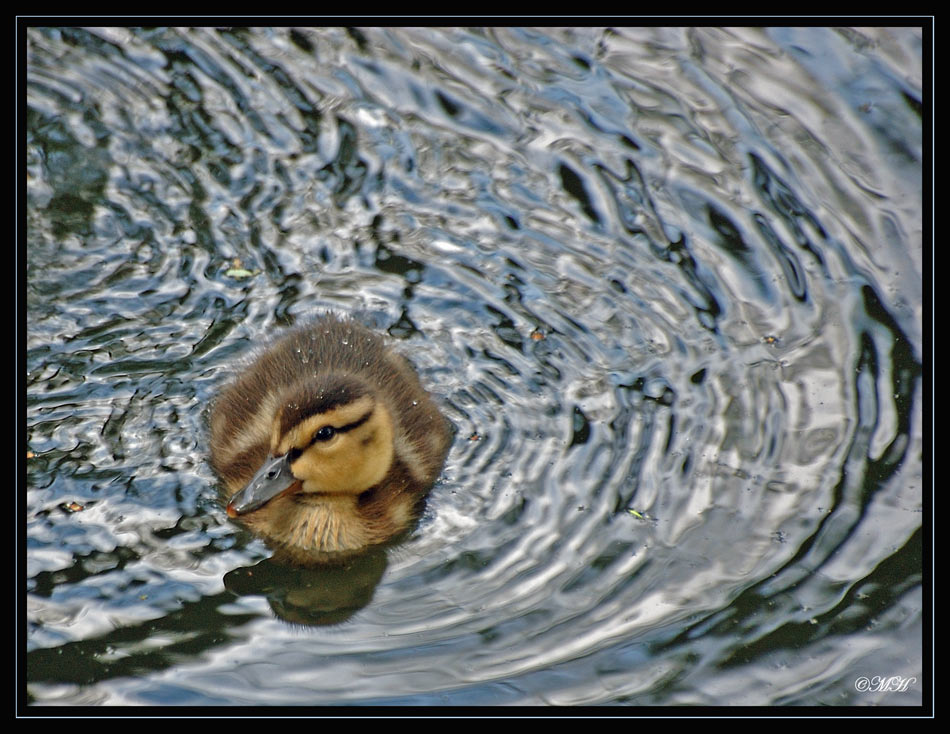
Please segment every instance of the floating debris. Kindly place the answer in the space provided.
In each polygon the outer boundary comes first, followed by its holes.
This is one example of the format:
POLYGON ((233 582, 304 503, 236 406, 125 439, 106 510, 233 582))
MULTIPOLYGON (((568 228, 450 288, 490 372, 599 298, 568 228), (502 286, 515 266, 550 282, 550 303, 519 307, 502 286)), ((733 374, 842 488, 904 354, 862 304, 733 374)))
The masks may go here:
POLYGON ((546 334, 540 328, 536 328, 531 332, 530 337, 533 340, 538 341, 546 339, 546 334))
POLYGON ((82 511, 85 509, 85 506, 73 501, 63 506, 66 511, 70 513, 74 513, 82 511))
POLYGON ((243 279, 252 277, 258 274, 261 271, 251 271, 244 269, 233 268, 228 270, 225 274, 230 277, 237 279, 243 279))
POLYGON ((631 508, 626 508, 626 511, 630 514, 642 520, 648 519, 642 514, 635 510, 631 508))
POLYGON ((767 335, 763 337, 763 342, 769 345, 775 345, 779 343, 779 337, 772 335, 767 335))
POLYGON ((252 271, 244 268, 242 261, 238 258, 234 258, 232 261, 232 267, 226 271, 225 275, 237 279, 244 279, 252 277, 260 273, 261 270, 252 271))

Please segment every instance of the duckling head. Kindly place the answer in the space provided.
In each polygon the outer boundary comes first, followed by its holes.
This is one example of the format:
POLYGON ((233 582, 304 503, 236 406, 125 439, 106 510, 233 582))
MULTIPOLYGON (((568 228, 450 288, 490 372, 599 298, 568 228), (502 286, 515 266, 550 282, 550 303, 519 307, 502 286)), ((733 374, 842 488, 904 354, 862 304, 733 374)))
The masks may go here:
POLYGON ((390 470, 394 454, 394 433, 392 417, 385 404, 365 381, 350 375, 329 375, 296 385, 284 393, 273 421, 269 456, 248 484, 231 497, 227 507, 228 516, 235 517, 255 512, 276 497, 287 492, 311 498, 341 499, 354 498, 381 482, 390 470))

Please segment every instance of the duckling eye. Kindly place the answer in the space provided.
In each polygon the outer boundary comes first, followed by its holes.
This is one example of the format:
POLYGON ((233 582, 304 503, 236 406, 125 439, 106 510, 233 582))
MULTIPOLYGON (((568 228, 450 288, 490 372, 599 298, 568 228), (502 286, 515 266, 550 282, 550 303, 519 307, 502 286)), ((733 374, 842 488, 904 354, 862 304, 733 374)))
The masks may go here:
POLYGON ((319 429, 314 435, 312 440, 323 442, 330 440, 335 435, 336 431, 332 426, 327 425, 319 429))

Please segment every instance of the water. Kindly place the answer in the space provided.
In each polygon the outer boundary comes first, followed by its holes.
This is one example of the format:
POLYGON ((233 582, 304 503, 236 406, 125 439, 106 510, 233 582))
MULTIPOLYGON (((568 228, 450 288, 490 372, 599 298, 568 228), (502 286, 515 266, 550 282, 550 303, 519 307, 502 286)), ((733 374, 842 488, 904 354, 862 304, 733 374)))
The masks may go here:
POLYGON ((918 29, 124 29, 30 28, 26 34, 27 283, 26 668, 29 703, 45 705, 489 705, 921 705, 922 699, 923 432, 922 30, 918 29), (206 406, 252 346, 327 309, 350 313, 387 334, 412 360, 458 430, 445 470, 411 539, 339 572, 280 568, 263 544, 227 521, 207 461, 206 406), (873 677, 898 677, 902 690, 882 690, 873 677))

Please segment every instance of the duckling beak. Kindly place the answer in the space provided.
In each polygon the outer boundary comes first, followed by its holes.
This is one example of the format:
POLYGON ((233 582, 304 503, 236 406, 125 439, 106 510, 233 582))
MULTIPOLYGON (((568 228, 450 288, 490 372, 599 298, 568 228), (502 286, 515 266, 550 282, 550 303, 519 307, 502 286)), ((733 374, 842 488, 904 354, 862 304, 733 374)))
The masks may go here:
POLYGON ((298 481, 291 471, 290 461, 287 455, 276 457, 270 456, 244 489, 240 490, 232 496, 227 506, 227 513, 230 517, 234 517, 255 511, 280 494, 291 487, 298 481))

